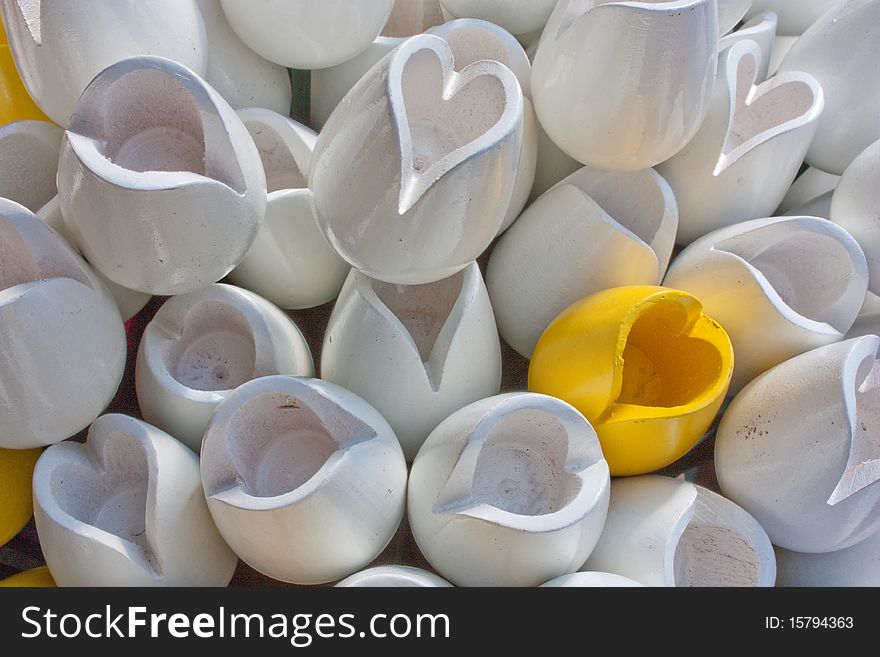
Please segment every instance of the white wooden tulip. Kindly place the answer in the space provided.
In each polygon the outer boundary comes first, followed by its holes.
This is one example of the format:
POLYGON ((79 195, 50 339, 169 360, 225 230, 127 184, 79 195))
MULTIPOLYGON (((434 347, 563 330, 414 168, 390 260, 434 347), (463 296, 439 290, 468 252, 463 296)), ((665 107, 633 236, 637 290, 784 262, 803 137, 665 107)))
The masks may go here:
POLYGON ((57 195, 56 178, 58 160, 63 130, 47 122, 26 120, 13 122, 0 127, 0 197, 14 201, 35 212, 57 195))
POLYGON ((876 360, 880 338, 871 335, 822 347, 783 362, 756 379, 735 398, 723 416, 716 437, 715 455, 717 478, 725 495, 744 507, 759 520, 777 546, 801 552, 831 552, 852 546, 880 529, 880 392, 880 360, 876 360))
POLYGON ((132 57, 154 55, 174 60, 202 76, 206 71, 208 48, 204 23, 195 0, 96 0, 72 3, 68 0, 1 0, 0 11, 18 71, 29 93, 46 115, 63 127, 68 127, 77 100, 96 75, 118 61, 132 57))
POLYGON ((777 553, 778 576, 777 581, 778 586, 801 587, 880 587, 880 530, 866 539, 846 549, 825 553, 801 553, 778 548, 777 553))
POLYGON ((95 419, 113 398, 123 374, 126 357, 126 337, 123 323, 113 298, 81 257, 60 237, 22 205, 0 198, 0 342, 0 447, 20 449, 37 447, 59 442, 79 432, 95 419))
POLYGON ((722 52, 741 40, 751 40, 758 44, 761 53, 756 78, 756 83, 762 83, 768 78, 769 70, 777 28, 777 15, 771 11, 756 15, 739 29, 721 38, 719 42, 719 52, 722 52))
POLYGON ((824 195, 835 190, 840 180, 840 176, 822 171, 813 167, 809 167, 794 180, 776 212, 783 213, 795 210, 809 204, 824 195))
POLYGON ((732 31, 740 22, 752 6, 753 0, 717 0, 718 10, 718 25, 720 34, 725 35, 732 31))
POLYGON ((858 241, 866 255, 870 272, 869 288, 875 293, 880 293, 880 139, 861 153, 845 170, 833 194, 831 204, 830 219, 844 228, 858 241))
POLYGON ((510 202, 498 233, 508 229, 520 214, 527 203, 535 180, 538 154, 539 126, 531 100, 531 64, 523 48, 514 36, 494 23, 475 19, 458 19, 430 28, 427 32, 442 38, 448 43, 453 54, 456 71, 482 60, 495 60, 507 66, 517 77, 523 94, 523 112, 522 135, 519 160, 516 167, 516 177, 510 202))
POLYGON ((321 130, 334 109, 360 78, 374 65, 408 38, 426 31, 433 26, 442 24, 443 20, 440 9, 439 0, 396 0, 382 33, 367 48, 348 60, 335 66, 312 71, 310 75, 310 95, 309 99, 310 123, 316 130, 321 130))
POLYGON ((274 579, 301 584, 316 584, 338 580, 363 568, 379 554, 395 533, 403 514, 407 474, 405 460, 392 429, 375 409, 351 392, 322 380, 272 375, 243 384, 218 407, 206 432, 201 453, 202 481, 212 515, 225 540, 246 563, 274 579))
MULTIPOLYGON (((523 93, 523 133, 513 192, 499 232, 506 230, 520 214, 530 195, 537 171, 539 127, 530 99, 531 77, 531 65, 523 48, 513 35, 493 23, 474 19, 457 19, 441 25, 430 27, 426 32, 444 38, 452 51, 456 70, 460 70, 480 60, 495 60, 505 65, 516 75, 523 93)), ((310 106, 312 124, 323 126, 330 114, 352 87, 373 65, 406 40, 405 37, 380 37, 371 47, 356 57, 336 67, 313 72, 311 76, 311 89, 310 106)))
POLYGON ((387 587, 398 588, 421 587, 452 587, 449 582, 434 574, 414 567, 397 565, 375 567, 354 574, 337 583, 336 587, 387 587))
POLYGON ((680 212, 679 243, 685 245, 713 230, 745 220, 769 216, 779 205, 797 174, 816 129, 824 104, 823 90, 812 76, 798 72, 780 74, 756 86, 761 60, 761 49, 754 41, 746 40, 734 44, 721 53, 718 77, 709 112, 699 131, 683 150, 657 168, 674 190, 680 212))
POLYGON ((146 420, 176 437, 195 451, 199 451, 206 426, 218 404, 228 397, 235 388, 254 378, 278 374, 312 376, 314 369, 310 351, 299 329, 280 309, 253 293, 226 284, 215 284, 199 291, 174 297, 162 306, 144 330, 136 362, 136 387, 139 406, 146 420))
POLYGON ((266 59, 293 69, 319 69, 339 64, 351 58, 369 46, 383 28, 394 4, 393 0, 262 0, 221 0, 223 9, 230 24, 242 41, 252 50, 266 59))
POLYGON ((463 271, 439 282, 414 286, 393 285, 372 279, 353 269, 335 305, 325 334, 321 358, 321 377, 359 394, 378 409, 393 427, 408 460, 412 460, 431 431, 450 414, 471 402, 499 393, 501 379, 501 360, 500 343, 489 297, 478 266, 474 261, 463 271))
POLYGON ((822 16, 826 12, 840 2, 840 0, 752 0, 751 8, 746 15, 747 19, 767 10, 775 12, 779 17, 779 35, 799 36, 822 16))
POLYGON ((773 548, 767 534, 751 515, 729 500, 703 487, 688 482, 652 475, 615 479, 612 484, 610 505, 604 532, 583 570, 596 570, 619 574, 648 586, 671 587, 766 587, 774 585, 776 570, 773 548))
POLYGON ((677 153, 694 135, 708 109, 717 62, 718 16, 715 0, 677 0, 673 2, 608 2, 604 0, 560 0, 548 21, 533 61, 532 93, 538 118, 549 136, 568 155, 585 164, 604 169, 635 170, 653 166, 677 153))
POLYGON ((736 358, 730 391, 734 394, 755 377, 771 367, 803 352, 842 340, 857 316, 867 290, 867 264, 859 246, 847 232, 830 222, 814 217, 780 217, 742 222, 709 234, 693 243, 673 261, 664 280, 664 285, 689 292, 702 301, 705 313, 720 323, 730 336, 736 358))
POLYGON ((674 244, 678 220, 677 205, 670 186, 652 169, 633 172, 606 172, 584 167, 562 181, 535 201, 503 236, 493 250, 487 270, 487 285, 501 335, 520 354, 529 359, 542 332, 562 310, 585 296, 608 288, 626 285, 655 285, 662 281, 674 244))
POLYGON ((576 409, 556 398, 530 393, 512 393, 477 401, 446 418, 425 442, 412 467, 408 492, 408 515, 413 534, 424 556, 443 577, 458 585, 487 586, 535 586, 555 577, 575 572, 591 552, 604 526, 609 490, 609 470, 593 428, 576 409))
POLYGON ((284 67, 262 58, 244 44, 231 28, 223 12, 220 0, 196 0, 205 23, 208 44, 205 80, 235 109, 254 107, 266 108, 285 115, 290 113, 292 95, 289 71, 284 67))
POLYGON ((626 577, 610 573, 596 572, 578 572, 558 577, 541 585, 543 587, 568 587, 603 588, 612 587, 616 588, 629 587, 644 587, 644 585, 626 577))
POLYGON ((255 142, 260 154, 266 176, 268 193, 266 216, 259 233, 242 261, 229 275, 229 281, 260 294, 279 306, 288 309, 310 308, 333 300, 338 294, 350 268, 328 244, 317 225, 308 184, 308 172, 317 134, 305 126, 267 109, 252 108, 239 111, 239 115, 255 142))
POLYGON ((523 117, 523 95, 516 77, 505 65, 493 60, 477 62, 456 72, 453 52, 445 40, 433 35, 419 35, 406 41, 358 82, 331 116, 320 135, 313 155, 309 180, 320 225, 334 248, 354 267, 379 280, 402 284, 429 283, 453 275, 482 253, 499 231, 512 196, 520 153, 523 117))
POLYGON ((859 337, 872 334, 876 335, 880 335, 880 297, 874 294, 869 291, 864 302, 857 318, 849 332, 847 334, 846 338, 859 337))
POLYGON ((115 413, 99 417, 91 426, 86 443, 64 442, 47 449, 37 463, 34 475, 34 504, 36 525, 42 551, 54 579, 60 586, 154 587, 159 586, 225 586, 230 582, 238 560, 222 539, 211 518, 201 487, 198 458, 176 439, 140 420, 115 413))
MULTIPOLYGON (((116 302, 123 319, 127 321, 139 312, 152 297, 152 295, 123 287, 108 279, 99 272, 93 270, 96 277, 101 280, 116 302)), ((74 237, 70 232, 63 220, 58 196, 56 195, 36 213, 38 218, 64 238, 70 246, 79 251, 74 237)))
POLYGON ((556 4, 555 0, 439 0, 448 22, 455 19, 471 18, 484 20, 498 25, 512 34, 523 35, 539 31, 543 28, 556 4))
POLYGON ((95 268, 111 280, 133 290, 166 295, 187 293, 217 281, 238 265, 256 236, 266 209, 266 182, 259 153, 244 125, 226 101, 193 72, 170 60, 147 57, 124 60, 101 72, 82 94, 63 140, 58 172, 58 187, 63 218, 83 254, 95 268))
POLYGON ((788 53, 780 67, 779 72, 803 71, 815 76, 824 90, 827 104, 814 139, 806 156, 807 163, 830 173, 841 174, 859 153, 880 138, 880 86, 876 83, 880 75, 880 41, 874 28, 880 23, 880 0, 844 0, 826 12, 801 36, 788 53))

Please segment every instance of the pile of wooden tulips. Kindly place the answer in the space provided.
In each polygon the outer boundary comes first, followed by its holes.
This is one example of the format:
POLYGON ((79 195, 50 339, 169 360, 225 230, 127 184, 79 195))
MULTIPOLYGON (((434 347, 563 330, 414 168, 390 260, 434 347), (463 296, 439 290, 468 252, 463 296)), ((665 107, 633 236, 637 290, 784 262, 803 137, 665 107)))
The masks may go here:
POLYGON ((270 578, 290 583, 354 586, 675 586, 880 585, 880 258, 880 0, 73 0, 0 0, 4 34, 0 50, 0 545, 12 540, 33 515, 45 568, 14 574, 5 584, 212 586, 270 578))

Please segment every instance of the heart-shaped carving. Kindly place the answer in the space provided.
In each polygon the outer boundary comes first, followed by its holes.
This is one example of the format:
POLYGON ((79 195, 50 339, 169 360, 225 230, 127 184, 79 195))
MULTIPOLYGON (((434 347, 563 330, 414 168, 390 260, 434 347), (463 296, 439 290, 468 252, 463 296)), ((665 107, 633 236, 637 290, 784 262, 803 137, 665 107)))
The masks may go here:
POLYGON ((429 36, 402 45, 391 63, 388 73, 388 91, 392 112, 395 117, 401 153, 401 177, 398 213, 402 215, 411 209, 434 183, 449 171, 489 148, 515 128, 520 114, 522 93, 515 75, 505 65, 489 60, 475 62, 459 72, 455 71, 453 54, 448 44, 438 37, 429 36))
POLYGON ((362 291, 367 293, 367 299, 385 315, 391 323, 396 325, 407 343, 417 351, 433 390, 439 390, 445 361, 454 336, 471 295, 465 294, 465 289, 472 289, 474 271, 468 269, 435 283, 408 286, 386 283, 372 279, 365 279, 362 291))
POLYGON ((745 154, 777 136, 791 131, 815 120, 824 107, 824 99, 820 88, 810 76, 798 73, 780 74, 761 84, 755 85, 759 74, 761 57, 760 48, 753 42, 747 41, 732 45, 726 67, 727 82, 731 104, 727 130, 719 157, 714 168, 714 175, 719 175, 745 154))
POLYGON ((484 416, 474 428, 437 499, 433 512, 465 515, 529 531, 548 531, 571 524, 589 512, 598 502, 608 476, 608 470, 594 432, 572 408, 557 402, 549 406, 533 396, 510 396, 484 416))
POLYGON ((724 374, 723 359, 716 344, 690 334, 702 315, 698 306, 673 303, 653 304, 642 312, 630 328, 622 355, 620 392, 615 401, 596 422, 600 423, 621 417, 628 406, 642 407, 639 412, 644 413, 644 407, 660 408, 664 409, 688 405, 705 395, 707 391, 717 386, 724 374), (688 376, 682 376, 681 372, 689 372, 688 376))
POLYGON ((305 497, 321 485, 346 451, 358 444, 376 437, 376 431, 362 420, 311 388, 303 386, 297 394, 269 392, 255 396, 236 409, 229 419, 225 429, 226 454, 216 460, 217 470, 209 474, 207 493, 213 498, 233 504, 246 496, 252 498, 273 498, 294 494, 295 499, 285 498, 288 503, 305 497))
MULTIPOLYGON (((70 518, 54 517, 55 521, 81 536, 97 541, 123 554, 154 577, 162 576, 161 559, 154 546, 151 532, 155 524, 153 516, 156 511, 156 455, 149 442, 116 426, 93 429, 86 444, 64 443, 52 448, 52 464, 45 490, 59 513, 70 518)), ((53 516, 44 499, 42 503, 49 516, 53 516)))
MULTIPOLYGON (((848 331, 856 317, 865 295, 865 267, 860 258, 854 258, 855 245, 842 242, 840 235, 844 231, 834 230, 833 224, 817 218, 787 218, 775 222, 758 226, 717 242, 712 248, 716 251, 730 254, 742 260, 747 266, 773 304, 783 310, 789 309, 800 316, 800 322, 815 331, 827 331, 829 327, 842 335, 848 331)), ((749 224, 739 224, 745 229, 749 224)))

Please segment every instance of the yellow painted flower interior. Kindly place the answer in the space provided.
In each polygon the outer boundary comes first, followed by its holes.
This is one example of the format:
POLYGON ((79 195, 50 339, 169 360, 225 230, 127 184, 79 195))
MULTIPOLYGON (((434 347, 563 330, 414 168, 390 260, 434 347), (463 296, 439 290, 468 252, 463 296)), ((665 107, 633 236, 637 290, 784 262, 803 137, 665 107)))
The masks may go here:
POLYGON ((622 356, 622 387, 616 403, 655 407, 674 407, 687 405, 699 400, 709 389, 713 389, 723 374, 723 362, 716 343, 684 334, 690 319, 684 306, 672 300, 651 305, 635 320, 627 336, 622 356))

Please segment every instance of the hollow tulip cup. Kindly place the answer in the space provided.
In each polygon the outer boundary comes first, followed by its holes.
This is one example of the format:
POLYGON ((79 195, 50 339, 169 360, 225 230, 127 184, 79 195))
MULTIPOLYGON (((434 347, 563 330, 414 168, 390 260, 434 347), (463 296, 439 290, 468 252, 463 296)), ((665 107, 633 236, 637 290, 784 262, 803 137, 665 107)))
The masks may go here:
POLYGON ((584 164, 608 170, 637 170, 651 167, 671 157, 689 142, 707 114, 716 72, 719 30, 716 0, 679 0, 672 2, 609 2, 605 0, 561 0, 550 15, 533 59, 532 93, 539 122, 552 140, 566 154, 584 164))
POLYGON ((741 391, 726 410, 718 429, 715 448, 715 467, 722 492, 756 517, 777 547, 804 553, 826 553, 850 548, 880 530, 880 362, 877 358, 880 338, 870 335, 824 346, 787 360, 762 374, 741 391))
POLYGON ((171 295, 194 291, 220 280, 242 260, 258 232, 266 210, 266 180, 259 152, 245 126, 225 100, 194 72, 179 63, 155 57, 126 58, 99 73, 79 98, 62 144, 58 168, 59 201, 64 220, 84 256, 102 274, 120 286, 152 294, 171 295))
POLYGON ((709 427, 725 398, 733 369, 733 349, 728 335, 718 322, 704 314, 701 302, 686 292, 654 286, 627 286, 598 292, 572 305, 555 318, 537 343, 529 368, 529 390, 562 398, 580 411, 594 425, 613 476, 649 473, 673 462, 693 447, 709 427))
POLYGON ((376 410, 357 395, 325 381, 288 376, 268 376, 243 384, 218 406, 207 429, 201 451, 202 481, 209 508, 223 537, 240 558, 259 571, 275 579, 300 584, 317 584, 339 580, 366 567, 386 546, 397 529, 404 510, 407 470, 403 454, 392 429, 376 410))
POLYGON ((531 393, 510 393, 478 401, 452 414, 435 429, 420 450, 412 466, 408 494, 409 523, 419 547, 433 567, 444 577, 459 586, 536 586, 555 577, 575 572, 590 554, 603 528, 608 500, 609 472, 594 430, 578 411, 561 400, 531 393))
POLYGON ((311 376, 315 373, 312 358, 302 333, 284 312, 256 294, 226 284, 215 284, 196 292, 177 296, 165 302, 145 328, 138 352, 135 375, 138 403, 145 419, 173 435, 198 453, 206 427, 214 410, 235 388, 254 378, 278 374, 311 376))
POLYGON ((641 284, 655 285, 661 282, 671 255, 678 225, 678 208, 673 192, 662 176, 652 169, 633 172, 609 172, 583 167, 557 184, 532 204, 494 246, 487 269, 487 284, 501 335, 522 356, 529 358, 542 333, 556 316, 568 306, 589 294, 612 287, 641 284))
POLYGON ((730 392, 735 394, 754 378, 771 367, 803 352, 841 340, 852 326, 866 295, 868 276, 867 260, 857 242, 842 228, 826 220, 814 217, 778 217, 742 222, 713 232, 696 241, 672 262, 663 285, 684 290, 701 299, 706 312, 719 321, 729 334, 737 356, 730 392))
POLYGON ((328 240, 346 261, 372 278, 395 284, 422 284, 444 279, 464 268, 484 251, 500 229, 512 197, 521 150, 524 103, 520 84, 512 71, 499 62, 488 60, 476 62, 457 70, 450 44, 436 35, 414 36, 375 65, 353 88, 331 116, 320 135, 312 158, 309 183, 319 223, 328 240))
POLYGON ((698 132, 680 152, 658 166, 658 171, 670 184, 678 201, 680 215, 677 243, 686 245, 713 230, 747 220, 770 216, 782 201, 796 176, 815 133, 825 106, 825 96, 819 82, 807 73, 796 71, 781 73, 764 82, 760 78, 763 57, 761 49, 755 41, 748 39, 735 42, 720 54, 718 74, 708 113, 698 132))
POLYGON ((185 446, 164 432, 140 420, 116 413, 99 417, 91 426, 86 443, 65 442, 48 448, 39 459, 34 475, 34 501, 36 525, 40 544, 53 578, 61 586, 226 586, 231 579, 238 560, 224 542, 213 523, 201 489, 198 458, 185 446))
POLYGON ((605 531, 582 571, 600 570, 630 578, 646 586, 676 587, 773 587, 776 575, 776 562, 773 548, 767 534, 755 518, 731 501, 701 486, 680 480, 651 475, 614 480, 611 489, 611 499, 605 531))

